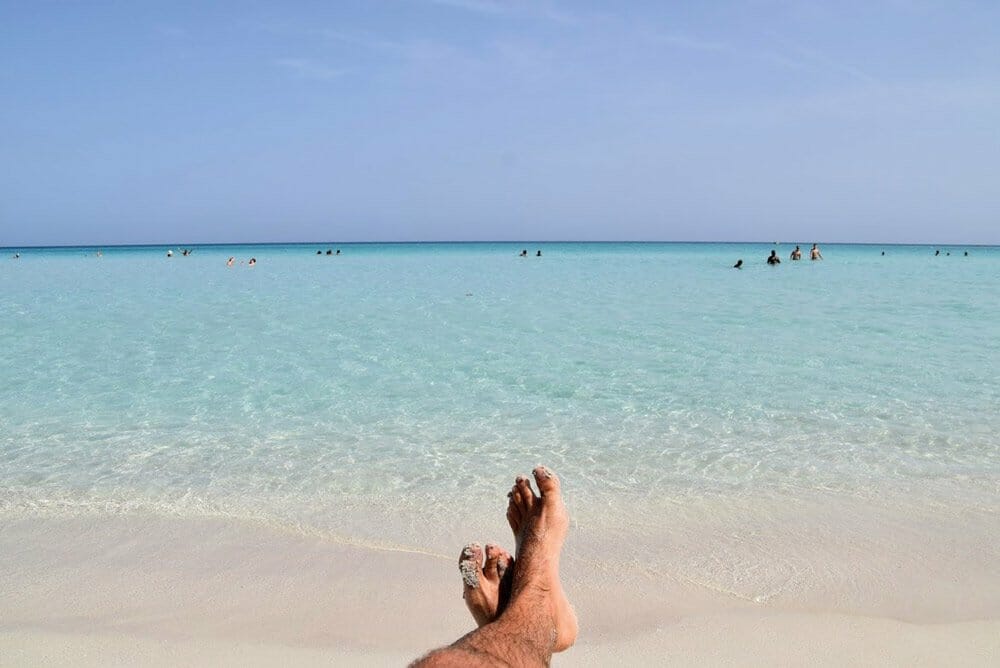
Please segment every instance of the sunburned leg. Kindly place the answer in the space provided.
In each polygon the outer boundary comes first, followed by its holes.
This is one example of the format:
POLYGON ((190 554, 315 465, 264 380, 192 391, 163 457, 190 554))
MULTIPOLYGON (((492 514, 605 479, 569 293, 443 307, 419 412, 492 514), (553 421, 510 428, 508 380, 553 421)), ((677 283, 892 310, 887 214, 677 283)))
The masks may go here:
POLYGON ((463 583, 463 598, 478 627, 495 620, 506 607, 509 600, 513 571, 510 567, 514 561, 506 551, 494 544, 487 544, 485 550, 485 563, 483 563, 483 550, 478 543, 471 543, 464 548, 460 556, 459 567, 463 583))
POLYGON ((526 479, 519 478, 511 492, 508 515, 518 546, 513 571, 513 580, 510 602, 497 619, 468 634, 450 646, 433 652, 414 664, 419 667, 440 666, 547 666, 553 652, 568 648, 576 639, 577 627, 576 617, 563 592, 559 578, 559 556, 568 530, 569 518, 560 493, 559 481, 551 471, 539 466, 533 473, 541 496, 535 495, 526 479))

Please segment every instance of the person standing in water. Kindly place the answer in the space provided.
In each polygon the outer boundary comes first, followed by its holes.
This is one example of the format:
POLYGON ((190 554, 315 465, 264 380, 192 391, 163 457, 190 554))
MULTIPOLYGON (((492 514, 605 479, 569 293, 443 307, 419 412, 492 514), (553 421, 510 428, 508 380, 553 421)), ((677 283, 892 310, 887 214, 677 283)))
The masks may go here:
POLYGON ((818 248, 817 244, 814 243, 810 252, 810 260, 819 260, 823 259, 821 254, 818 248))
POLYGON ((801 250, 799 245, 796 245, 795 249, 792 252, 790 256, 790 260, 794 261, 801 260, 802 255, 801 250))
POLYGON ((775 250, 771 250, 771 255, 766 260, 768 265, 776 265, 781 263, 780 259, 777 255, 775 250))

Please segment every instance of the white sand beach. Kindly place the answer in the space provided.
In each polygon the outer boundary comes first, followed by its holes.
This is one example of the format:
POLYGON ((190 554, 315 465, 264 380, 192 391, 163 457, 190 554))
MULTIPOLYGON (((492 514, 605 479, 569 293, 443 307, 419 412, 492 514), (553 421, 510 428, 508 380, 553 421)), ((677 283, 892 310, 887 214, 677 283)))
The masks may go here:
MULTIPOLYGON (((473 628, 462 601, 455 560, 452 556, 376 550, 221 520, 38 518, 6 522, 0 537, 0 650, 4 666, 67 666, 148 665, 152 666, 403 665, 428 649, 448 643, 473 628)), ((988 666, 1000 659, 1000 621, 997 582, 985 573, 956 574, 953 582, 927 582, 927 592, 913 592, 914 609, 924 612, 911 618, 771 603, 758 604, 650 574, 640 582, 588 577, 585 563, 569 558, 563 575, 578 612, 582 627, 577 645, 554 659, 553 664, 569 666, 638 665, 811 665, 988 666), (937 595, 971 595, 977 583, 980 594, 929 617, 926 613, 937 595)))

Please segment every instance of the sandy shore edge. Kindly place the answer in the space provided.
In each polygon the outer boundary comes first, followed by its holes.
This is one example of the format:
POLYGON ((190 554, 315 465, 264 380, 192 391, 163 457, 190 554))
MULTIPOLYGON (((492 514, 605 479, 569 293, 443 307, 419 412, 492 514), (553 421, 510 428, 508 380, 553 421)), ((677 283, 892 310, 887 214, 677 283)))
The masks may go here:
MULTIPOLYGON (((0 520, 0 655, 5 666, 126 665, 244 666, 289 665, 404 665, 430 648, 448 643, 471 629, 452 559, 434 555, 374 550, 224 521, 152 518, 21 518, 0 520)), ((1000 660, 1000 618, 964 619, 926 625, 873 615, 783 609, 749 603, 664 582, 659 586, 602 580, 596 585, 578 568, 567 573, 567 588, 582 618, 579 644, 553 661, 566 666, 637 665, 996 665, 1000 660)))

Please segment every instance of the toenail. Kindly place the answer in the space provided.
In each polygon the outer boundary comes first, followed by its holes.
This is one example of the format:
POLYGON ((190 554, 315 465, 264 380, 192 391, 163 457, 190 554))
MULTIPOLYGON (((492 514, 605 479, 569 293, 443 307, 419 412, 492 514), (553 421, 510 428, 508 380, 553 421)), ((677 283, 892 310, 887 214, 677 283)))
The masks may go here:
POLYGON ((516 481, 517 483, 521 483, 525 481, 526 479, 522 476, 518 475, 520 476, 517 476, 516 481))

